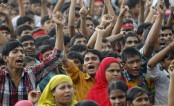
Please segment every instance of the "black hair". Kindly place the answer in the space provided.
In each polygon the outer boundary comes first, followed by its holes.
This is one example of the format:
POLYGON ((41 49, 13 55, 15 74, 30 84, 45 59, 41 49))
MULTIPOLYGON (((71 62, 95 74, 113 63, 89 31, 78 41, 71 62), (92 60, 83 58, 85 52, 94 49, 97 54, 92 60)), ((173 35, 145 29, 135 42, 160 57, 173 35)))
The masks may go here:
POLYGON ((108 57, 121 58, 120 54, 116 51, 109 52, 109 53, 105 51, 106 52, 102 52, 103 57, 108 57))
POLYGON ((50 36, 40 36, 36 38, 36 48, 37 48, 43 44, 41 43, 45 40, 46 40, 50 38, 50 36))
POLYGON ((122 62, 124 62, 125 63, 128 58, 138 56, 141 58, 141 54, 140 53, 136 48, 132 47, 128 47, 126 48, 122 51, 121 56, 122 62))
POLYGON ((88 49, 86 45, 83 45, 79 44, 77 45, 73 45, 70 50, 70 51, 74 51, 81 52, 86 51, 88 49))
POLYGON ((44 53, 49 50, 53 50, 53 47, 49 45, 43 45, 39 47, 37 53, 36 54, 36 58, 41 61, 43 60, 40 60, 39 55, 44 53))
POLYGON ((16 31, 16 35, 21 36, 22 32, 25 30, 31 30, 32 32, 33 28, 31 26, 27 25, 23 24, 25 25, 21 25, 17 27, 15 33, 16 31))
POLYGON ((47 15, 41 18, 41 25, 42 25, 48 20, 50 20, 50 17, 47 15))
POLYGON ((126 92, 128 89, 128 87, 124 81, 118 80, 116 81, 114 81, 109 84, 108 89, 108 95, 110 95, 111 91, 114 90, 120 90, 126 93, 126 92))
POLYGON ((149 27, 150 26, 152 26, 152 23, 144 23, 140 25, 139 25, 137 29, 137 33, 138 35, 142 35, 145 29, 149 27))
POLYGON ((83 63, 83 56, 78 52, 74 51, 70 51, 67 55, 67 58, 70 59, 78 59, 81 63, 82 65, 83 63))
POLYGON ((91 100, 84 100, 79 102, 74 106, 98 106, 100 105, 96 102, 91 100))
POLYGON ((9 30, 8 26, 4 25, 0 25, 0 30, 5 30, 9 32, 10 32, 10 28, 9 30))
POLYGON ((71 38, 71 37, 67 35, 64 35, 64 43, 65 47, 69 42, 70 44, 71 38))
POLYGON ((98 50, 94 49, 89 49, 84 53, 83 58, 84 60, 84 58, 87 53, 91 53, 98 56, 100 60, 100 63, 102 61, 103 57, 102 55, 98 50))
POLYGON ((82 34, 76 34, 75 36, 71 38, 70 44, 71 46, 74 45, 74 44, 76 40, 76 39, 81 38, 86 38, 84 39, 88 40, 86 36, 82 34))
POLYGON ((22 44, 23 42, 31 40, 35 42, 33 43, 36 43, 35 39, 30 35, 24 35, 26 36, 21 36, 19 40, 22 44))
POLYGON ((147 95, 147 92, 143 89, 139 87, 134 87, 130 89, 126 92, 126 100, 129 102, 131 102, 138 97, 144 94, 145 92, 147 95))
POLYGON ((124 38, 123 44, 125 45, 126 42, 128 37, 135 37, 139 40, 137 41, 140 42, 140 40, 137 34, 133 32, 129 32, 124 38))
POLYGON ((138 3, 139 5, 139 1, 141 0, 127 0, 127 1, 126 5, 127 4, 129 8, 130 9, 134 8, 138 3))
POLYGON ((172 28, 171 27, 167 25, 163 25, 161 28, 162 31, 169 29, 167 30, 171 30, 172 33, 172 28))
POLYGON ((49 38, 51 39, 45 39, 45 40, 41 42, 40 46, 45 45, 49 45, 53 47, 55 47, 55 39, 53 38, 49 38))
POLYGON ((2 56, 8 56, 9 55, 9 51, 10 52, 17 47, 23 47, 23 45, 21 44, 22 43, 14 39, 12 39, 10 40, 3 45, 2 50, 2 56))
POLYGON ((17 22, 17 26, 19 26, 27 22, 29 22, 33 23, 35 21, 33 19, 27 16, 22 16, 18 18, 17 22))
POLYGON ((34 58, 29 56, 25 56, 24 59, 24 67, 30 62, 34 61, 35 63, 35 59, 34 58))

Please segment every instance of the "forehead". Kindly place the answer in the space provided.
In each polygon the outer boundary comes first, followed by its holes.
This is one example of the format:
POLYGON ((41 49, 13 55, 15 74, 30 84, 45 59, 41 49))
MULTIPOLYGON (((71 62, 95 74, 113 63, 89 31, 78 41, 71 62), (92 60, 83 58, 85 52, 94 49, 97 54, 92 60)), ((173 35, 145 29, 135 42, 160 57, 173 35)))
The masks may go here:
POLYGON ((135 36, 131 36, 127 37, 126 41, 138 40, 139 39, 135 36))
POLYGON ((111 63, 111 65, 110 63, 106 69, 114 68, 119 69, 120 69, 120 65, 117 63, 111 63))
POLYGON ((127 57, 126 61, 128 62, 129 61, 140 60, 141 58, 137 55, 133 56, 131 56, 127 57))
POLYGON ((23 50, 23 47, 19 46, 17 47, 10 51, 20 50, 23 50))
POLYGON ((166 29, 161 32, 163 33, 172 33, 171 29, 166 29))
POLYGON ((29 43, 34 43, 34 41, 32 40, 26 40, 28 41, 23 41, 22 44, 29 43))
POLYGON ((86 53, 84 58, 92 57, 96 57, 99 58, 99 56, 95 54, 91 53, 93 52, 90 52, 86 53))

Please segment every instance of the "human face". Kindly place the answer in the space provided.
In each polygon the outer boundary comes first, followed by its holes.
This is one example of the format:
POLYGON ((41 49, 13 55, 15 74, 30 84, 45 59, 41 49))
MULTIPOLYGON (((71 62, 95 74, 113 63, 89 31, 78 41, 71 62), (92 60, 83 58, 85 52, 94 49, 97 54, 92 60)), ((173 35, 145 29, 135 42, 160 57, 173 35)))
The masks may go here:
POLYGON ((112 105, 113 106, 126 106, 126 101, 125 92, 121 91, 123 90, 116 89, 118 90, 111 90, 109 97, 110 101, 112 105))
POLYGON ((5 35, 4 36, 8 39, 10 39, 10 32, 9 32, 6 30, 1 30, 1 33, 5 35))
POLYGON ((22 43, 24 50, 26 56, 31 56, 32 58, 35 54, 36 47, 35 46, 35 42, 32 40, 27 40, 29 41, 25 41, 22 43))
POLYGON ((94 32, 94 25, 92 21, 88 19, 86 21, 87 32, 87 36, 91 36, 94 32))
POLYGON ((150 106, 150 104, 149 100, 148 95, 144 93, 144 94, 134 99, 132 103, 132 106, 150 106))
POLYGON ((9 52, 9 55, 4 57, 4 61, 6 62, 8 67, 12 69, 18 69, 23 68, 24 59, 25 53, 24 55, 24 51, 22 47, 16 47, 16 48, 9 52))
POLYGON ((173 41, 173 35, 171 30, 167 29, 165 30, 163 30, 161 34, 161 35, 167 43, 169 43, 173 41))
POLYGON ((112 52, 113 50, 112 46, 110 42, 105 42, 107 43, 103 43, 102 46, 102 51, 105 52, 112 52))
POLYGON ((82 62, 81 64, 80 60, 76 59, 69 59, 73 61, 78 68, 82 71, 83 70, 82 66, 82 62))
POLYGON ((34 13, 34 14, 39 15, 40 15, 41 10, 41 6, 40 3, 35 3, 31 5, 31 8, 34 13))
POLYGON ((133 56, 135 57, 131 57, 127 58, 127 59, 124 65, 124 68, 127 69, 128 73, 133 76, 139 76, 140 75, 141 61, 140 57, 138 56, 133 56))
POLYGON ((119 64, 117 63, 112 63, 106 68, 105 73, 107 82, 109 83, 116 80, 120 80, 119 79, 121 75, 121 69, 119 64))
POLYGON ((43 52, 42 60, 46 59, 48 57, 50 57, 48 56, 52 54, 52 50, 50 50, 46 51, 44 54, 43 52))
POLYGON ((133 8, 132 9, 132 13, 136 15, 140 14, 139 13, 140 8, 140 4, 135 4, 137 5, 133 8))
POLYGON ((84 38, 77 38, 74 43, 74 45, 78 44, 85 45, 87 44, 87 39, 83 37, 84 38))
POLYGON ((131 13, 128 11, 127 10, 124 16, 124 18, 129 19, 133 18, 132 17, 131 13))
POLYGON ((65 105, 65 106, 70 104, 74 93, 74 89, 72 84, 68 82, 62 82, 62 83, 58 85, 53 93, 54 98, 57 106, 61 104, 61 105, 65 105))
POLYGON ((125 48, 130 47, 136 47, 137 46, 139 42, 137 37, 130 36, 132 37, 128 37, 126 40, 125 44, 125 48))
POLYGON ((165 58, 164 61, 161 62, 163 68, 167 70, 168 70, 169 65, 170 65, 172 60, 174 60, 174 56, 173 56, 169 58, 165 58))
POLYGON ((103 2, 95 2, 94 6, 95 4, 94 8, 94 12, 95 16, 101 16, 103 9, 103 2))
POLYGON ((89 52, 85 55, 84 60, 83 69, 90 75, 95 75, 100 63, 100 60, 98 56, 90 52, 89 52))
POLYGON ((54 29, 54 24, 52 20, 49 20, 45 21, 45 23, 43 25, 44 30, 48 33, 53 27, 54 29))
POLYGON ((29 0, 23 0, 23 5, 25 10, 30 8, 31 5, 30 4, 29 0))
POLYGON ((21 34, 21 36, 27 35, 31 34, 32 31, 30 30, 23 30, 21 34))

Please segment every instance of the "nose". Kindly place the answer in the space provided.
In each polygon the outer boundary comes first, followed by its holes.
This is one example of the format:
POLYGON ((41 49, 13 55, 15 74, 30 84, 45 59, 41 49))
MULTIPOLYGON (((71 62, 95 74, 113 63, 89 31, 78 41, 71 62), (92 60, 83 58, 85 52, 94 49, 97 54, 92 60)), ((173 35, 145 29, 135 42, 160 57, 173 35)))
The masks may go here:
POLYGON ((136 68, 138 67, 138 63, 136 62, 134 62, 133 67, 136 68))
POLYGON ((115 103, 118 104, 120 103, 120 99, 117 99, 116 97, 115 103))

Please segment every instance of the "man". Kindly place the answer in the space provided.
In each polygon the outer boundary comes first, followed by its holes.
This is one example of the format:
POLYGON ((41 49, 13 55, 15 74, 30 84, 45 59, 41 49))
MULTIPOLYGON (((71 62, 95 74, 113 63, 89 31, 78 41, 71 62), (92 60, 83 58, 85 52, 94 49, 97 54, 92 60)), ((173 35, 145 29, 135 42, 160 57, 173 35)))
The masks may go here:
POLYGON ((63 60, 63 68, 71 78, 72 79, 75 86, 76 92, 76 100, 81 101, 79 100, 84 100, 86 98, 88 91, 92 88, 95 83, 95 82, 94 78, 97 70, 99 66, 100 62, 102 59, 101 60, 101 55, 99 51, 92 49, 90 49, 86 51, 84 55, 84 61, 83 68, 84 72, 83 72, 80 70, 79 69, 74 63, 75 62, 70 61, 65 55, 65 58, 63 60), (85 72, 87 73, 84 73, 85 72))
POLYGON ((53 16, 53 19, 57 25, 57 30, 58 32, 56 36, 56 40, 55 47, 52 53, 52 55, 45 59, 41 64, 33 66, 33 67, 26 68, 24 69, 23 67, 24 51, 22 44, 19 41, 15 40, 10 41, 4 45, 2 52, 2 55, 3 59, 6 63, 6 68, 1 69, 0 72, 0 105, 13 106, 14 106, 17 101, 27 99, 28 93, 32 90, 36 89, 36 84, 51 70, 53 70, 49 66, 56 62, 60 62, 61 61, 63 46, 63 39, 62 30, 65 20, 63 17, 63 15, 61 13, 57 12, 56 15, 53 16))

